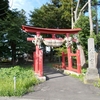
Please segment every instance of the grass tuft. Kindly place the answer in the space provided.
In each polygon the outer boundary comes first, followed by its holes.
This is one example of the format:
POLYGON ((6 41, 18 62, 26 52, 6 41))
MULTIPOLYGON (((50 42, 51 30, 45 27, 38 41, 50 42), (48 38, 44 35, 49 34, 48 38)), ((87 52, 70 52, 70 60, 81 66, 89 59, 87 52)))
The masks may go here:
POLYGON ((39 83, 39 82, 35 76, 33 72, 32 68, 25 67, 25 68, 18 66, 14 66, 16 67, 6 68, 1 68, 0 71, 0 96, 20 96, 28 92, 29 92, 30 88, 31 87, 39 83), (16 85, 14 88, 14 77, 16 77, 16 85))

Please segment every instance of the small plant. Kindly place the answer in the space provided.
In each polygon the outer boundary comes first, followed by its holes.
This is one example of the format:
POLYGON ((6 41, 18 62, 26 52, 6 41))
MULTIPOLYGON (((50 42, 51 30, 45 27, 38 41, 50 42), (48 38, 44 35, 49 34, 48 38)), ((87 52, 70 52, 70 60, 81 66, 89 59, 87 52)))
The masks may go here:
POLYGON ((100 89, 100 80, 99 78, 98 82, 94 83, 95 88, 96 87, 99 87, 100 89))
POLYGON ((87 69, 86 68, 82 68, 82 73, 79 75, 71 74, 72 77, 77 78, 81 81, 85 80, 84 79, 84 77, 86 73, 87 69))
POLYGON ((14 66, 16 67, 6 68, 1 68, 0 71, 0 96, 20 96, 28 92, 29 92, 30 87, 35 85, 39 82, 35 76, 32 70, 32 68, 26 68, 25 66, 25 68, 18 66, 14 66), (15 90, 14 88, 14 77, 16 77, 16 79, 15 90))

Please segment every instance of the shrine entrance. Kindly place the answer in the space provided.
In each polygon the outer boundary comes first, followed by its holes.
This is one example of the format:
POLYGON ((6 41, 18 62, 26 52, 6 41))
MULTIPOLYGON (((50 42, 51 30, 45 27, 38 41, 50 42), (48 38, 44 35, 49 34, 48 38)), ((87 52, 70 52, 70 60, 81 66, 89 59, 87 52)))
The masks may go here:
POLYGON ((81 66, 80 62, 81 64, 80 57, 80 51, 78 50, 77 49, 75 54, 72 53, 71 48, 72 43, 77 41, 77 38, 72 37, 69 35, 73 34, 77 34, 77 33, 82 30, 80 28, 74 29, 54 29, 44 28, 40 28, 28 26, 22 25, 22 29, 26 32, 29 32, 34 34, 34 33, 36 34, 34 38, 33 37, 31 38, 27 38, 27 41, 30 41, 35 44, 36 48, 36 50, 33 54, 34 61, 33 68, 34 66, 34 71, 38 76, 42 77, 43 75, 43 52, 40 48, 42 42, 47 46, 55 47, 59 47, 63 44, 65 43, 67 50, 67 54, 64 54, 62 51, 62 69, 73 71, 79 73, 81 73, 81 66), (72 56, 75 56, 76 58, 77 68, 75 69, 73 68, 72 63, 72 56), (52 38, 42 38, 41 34, 51 34, 52 36, 52 38), (65 35, 65 38, 56 38, 55 34, 56 35, 57 34, 61 34, 65 35), (68 66, 66 66, 65 61, 65 57, 67 56, 68 58, 68 66))

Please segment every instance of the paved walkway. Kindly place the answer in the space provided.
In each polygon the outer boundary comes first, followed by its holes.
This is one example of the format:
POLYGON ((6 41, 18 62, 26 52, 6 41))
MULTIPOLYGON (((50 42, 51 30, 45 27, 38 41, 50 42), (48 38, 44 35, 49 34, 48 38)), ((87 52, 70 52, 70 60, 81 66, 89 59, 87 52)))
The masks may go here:
POLYGON ((15 97, 17 98, 12 97, 10 98, 0 98, 0 100, 100 100, 100 89, 95 87, 91 85, 88 85, 84 84, 80 81, 79 80, 69 76, 65 75, 64 75, 60 72, 53 69, 49 67, 45 66, 45 71, 44 69, 45 74, 47 77, 47 81, 43 83, 38 85, 34 88, 34 92, 27 94, 19 98, 15 97))

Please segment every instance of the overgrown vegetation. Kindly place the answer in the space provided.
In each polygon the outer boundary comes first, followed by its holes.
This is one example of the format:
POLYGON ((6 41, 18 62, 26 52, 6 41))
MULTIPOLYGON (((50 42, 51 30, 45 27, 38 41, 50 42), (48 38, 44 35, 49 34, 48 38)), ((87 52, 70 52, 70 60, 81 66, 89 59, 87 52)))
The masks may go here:
MULTIPOLYGON (((71 76, 78 79, 83 82, 84 82, 84 78, 87 70, 87 68, 82 68, 82 72, 79 76, 74 74, 70 74, 70 76, 71 76)), ((98 81, 93 83, 94 86, 100 88, 100 78, 98 81)))
POLYGON ((94 87, 95 86, 100 88, 100 80, 99 78, 98 82, 94 83, 94 87))
POLYGON ((20 96, 28 92, 33 91, 30 87, 31 87, 39 83, 39 82, 35 76, 34 75, 32 68, 31 68, 28 66, 24 68, 19 66, 14 66, 16 67, 4 68, 0 68, 0 96, 20 96), (14 85, 14 76, 16 79, 15 87, 14 85))
POLYGON ((100 31, 99 34, 96 34, 94 33, 89 37, 94 38, 95 44, 95 49, 98 53, 100 50, 100 31))
POLYGON ((82 68, 82 73, 79 75, 71 74, 72 77, 77 78, 81 81, 83 82, 84 81, 84 77, 86 73, 87 69, 88 68, 82 68))
POLYGON ((80 31, 79 34, 79 41, 83 48, 85 55, 87 61, 88 57, 88 46, 87 42, 90 35, 89 28, 89 21, 88 17, 83 15, 83 16, 80 17, 80 18, 75 25, 75 27, 77 27, 78 29, 78 27, 82 29, 81 33, 80 31), (84 22, 84 23, 83 24, 83 22, 84 22))

